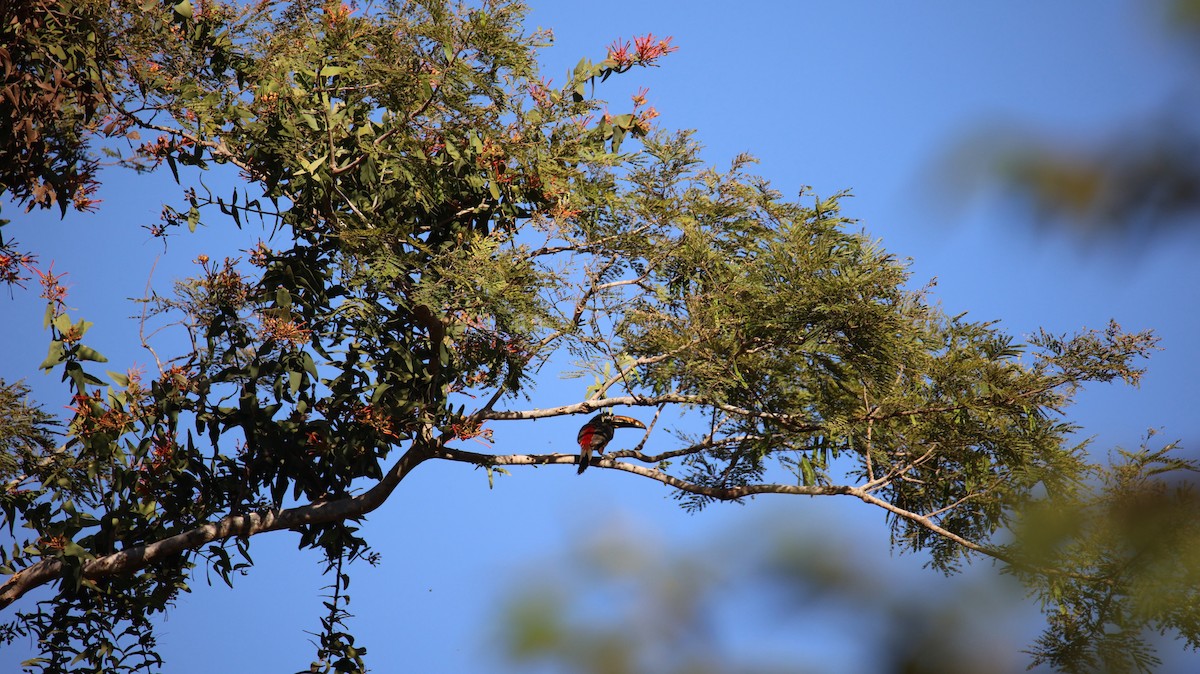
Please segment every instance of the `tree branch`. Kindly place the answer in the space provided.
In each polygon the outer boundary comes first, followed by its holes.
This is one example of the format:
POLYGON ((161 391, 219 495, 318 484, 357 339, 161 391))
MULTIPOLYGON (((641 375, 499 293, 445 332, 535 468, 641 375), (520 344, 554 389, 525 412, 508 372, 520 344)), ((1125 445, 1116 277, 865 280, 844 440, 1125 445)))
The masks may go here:
MULTIPOLYGON (((914 523, 967 549, 987 556, 1021 570, 1048 576, 1060 576, 1112 585, 1112 579, 1028 564, 1013 557, 1000 549, 972 541, 943 528, 928 517, 902 508, 872 494, 864 488, 847 485, 797 485, 773 483, 748 484, 731 487, 720 487, 699 485, 652 468, 622 462, 606 457, 592 460, 591 466, 623 471, 651 479, 682 491, 724 501, 731 501, 762 494, 783 494, 813 496, 852 496, 914 523)), ((434 458, 485 466, 576 464, 577 456, 573 454, 526 455, 520 454, 492 455, 445 447, 440 447, 434 454, 434 458)))
POLYGON ((763 440, 765 436, 745 434, 717 439, 713 438, 682 448, 652 455, 645 454, 638 450, 620 450, 605 454, 611 458, 633 458, 644 463, 656 464, 669 459, 692 454, 705 450, 732 444, 736 444, 751 440, 763 440))
MULTIPOLYGON (((591 465, 624 471, 652 479, 681 490, 721 500, 735 500, 756 494, 775 493, 815 496, 849 494, 856 488, 846 486, 813 486, 774 484, 753 484, 727 488, 709 487, 692 483, 652 468, 621 462, 611 458, 594 459, 591 465)), ((575 454, 554 454, 532 455, 515 454, 505 455, 492 455, 444 447, 435 452, 434 458, 485 466, 512 465, 545 465, 558 464, 575 465, 578 458, 575 454)))
POLYGON ((790 415, 759 412, 721 403, 716 403, 704 397, 674 393, 653 396, 644 396, 636 395, 587 400, 572 404, 557 407, 528 410, 492 410, 483 415, 482 420, 525 420, 588 413, 601 409, 623 405, 628 406, 654 406, 671 403, 697 406, 712 407, 740 416, 773 420, 787 425, 789 430, 797 432, 812 432, 824 430, 824 426, 790 415))
MULTIPOLYGON (((380 482, 361 495, 336 500, 324 501, 287 509, 275 509, 229 516, 162 540, 134 547, 83 563, 82 576, 89 579, 131 573, 189 550, 195 550, 207 543, 237 536, 243 538, 271 531, 290 529, 305 525, 320 524, 359 517, 374 510, 384 503, 397 486, 414 468, 432 455, 435 440, 427 439, 418 441, 396 461, 380 482)), ((31 590, 61 577, 68 567, 60 558, 46 558, 14 574, 0 587, 0 608, 6 607, 31 590)))

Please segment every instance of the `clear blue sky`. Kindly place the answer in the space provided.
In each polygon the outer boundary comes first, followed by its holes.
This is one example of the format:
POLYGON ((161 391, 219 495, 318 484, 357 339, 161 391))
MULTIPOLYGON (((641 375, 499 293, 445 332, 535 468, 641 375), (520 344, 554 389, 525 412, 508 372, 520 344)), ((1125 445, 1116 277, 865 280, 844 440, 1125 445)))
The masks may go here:
MULTIPOLYGON (((558 83, 581 56, 602 57, 609 41, 649 32, 672 36, 680 51, 601 94, 623 105, 630 87, 647 86, 664 128, 696 128, 711 161, 721 165, 743 150, 762 158, 758 171, 787 194, 809 184, 820 194, 853 190, 843 209, 893 252, 912 259, 915 286, 937 276, 936 296, 949 312, 1002 321, 1009 331, 1023 336, 1041 327, 1061 333, 1102 326, 1112 317, 1129 329, 1155 328, 1163 341, 1140 391, 1112 385, 1087 391, 1073 414, 1100 447, 1135 446, 1148 426, 1196 447, 1200 433, 1193 382, 1200 376, 1197 237, 1152 242, 1137 255, 1083 248, 1066 236, 1032 236, 1027 214, 987 195, 946 208, 930 174, 961 137, 995 124, 1024 124, 1054 137, 1086 141, 1134 124, 1174 94, 1186 79, 1179 51, 1167 39, 1151 2, 1100 0, 1088 3, 827 0, 823 2, 644 0, 638 3, 591 3, 533 0, 529 25, 554 28, 558 44, 545 52, 545 74, 558 83)), ((931 593, 961 591, 961 582, 913 572, 923 560, 889 556, 882 515, 854 502, 766 499, 689 516, 678 509, 663 487, 631 476, 550 468, 519 471, 488 492, 485 475, 464 465, 423 465, 363 527, 384 563, 354 571, 352 623, 375 671, 494 672, 492 653, 498 599, 529 585, 593 527, 629 521, 664 547, 698 544, 712 531, 760 526, 763 516, 820 522, 861 543, 856 549, 879 573, 921 579, 931 593)), ((294 671, 308 665, 321 608, 318 558, 297 555, 291 533, 255 539, 256 568, 231 591, 198 578, 162 627, 162 649, 171 672, 294 671)), ((108 173, 99 216, 66 218, 4 210, 16 222, 4 231, 69 275, 72 308, 98 324, 89 336, 114 369, 148 361, 137 345, 136 307, 125 299, 141 295, 161 245, 137 226, 153 222, 171 187, 108 173)), ((35 372, 46 351, 41 302, 31 293, 3 301, 1 377, 26 378, 52 411, 65 402, 56 377, 35 372)), ((729 634, 732 649, 767 643, 785 655, 803 655, 825 672, 870 671, 871 662, 848 637, 817 631, 748 636, 729 634)), ((249 247, 223 228, 175 238, 153 277, 161 289, 199 253, 249 247)), ((497 432, 497 451, 568 451, 577 419, 497 432)), ((577 394, 574 385, 550 378, 539 403, 577 394)), ((0 654, 0 671, 12 671, 30 652, 13 647, 0 654)), ((994 628, 1023 648, 1037 626, 994 628)))

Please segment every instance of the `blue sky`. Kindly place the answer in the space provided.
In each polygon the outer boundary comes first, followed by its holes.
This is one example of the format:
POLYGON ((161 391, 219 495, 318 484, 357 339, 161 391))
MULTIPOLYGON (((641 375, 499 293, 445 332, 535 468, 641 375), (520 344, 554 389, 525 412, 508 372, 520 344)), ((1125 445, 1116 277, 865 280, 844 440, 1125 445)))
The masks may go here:
MULTIPOLYGON (((1112 317, 1131 331, 1154 327, 1163 341, 1140 390, 1114 385, 1087 390, 1072 413, 1099 448, 1136 445, 1149 426, 1194 447, 1200 436, 1193 382, 1200 377, 1196 236, 1151 242, 1137 252, 1087 247, 1064 235, 1033 235, 1028 213, 993 192, 950 200, 932 178, 957 141, 981 130, 1022 124, 1052 137, 1085 142, 1131 126, 1155 111, 1189 81, 1180 49, 1166 38, 1154 3, 1112 0, 1087 3, 1001 2, 711 2, 654 0, 604 4, 533 0, 529 25, 553 28, 558 44, 544 53, 544 74, 559 84, 581 55, 600 59, 608 42, 641 34, 672 35, 680 49, 657 69, 632 73, 598 90, 620 108, 639 86, 647 86, 664 128, 696 128, 710 161, 720 166, 744 150, 761 158, 758 170, 787 195, 808 184, 820 195, 851 189, 843 210, 898 256, 911 258, 914 286, 937 277, 935 294, 949 312, 999 320, 1011 332, 1024 336, 1043 326, 1058 333, 1103 326, 1112 317)), ((920 573, 921 558, 890 556, 882 514, 855 502, 776 498, 686 515, 659 484, 593 470, 579 479, 569 467, 520 470, 488 490, 485 474, 463 465, 424 465, 363 526, 384 559, 380 568, 358 567, 351 587, 353 623, 376 671, 493 672, 498 601, 532 583, 596 528, 630 526, 655 545, 670 549, 697 545, 719 532, 757 527, 768 517, 819 523, 826 536, 854 542, 856 554, 874 560, 874 570, 949 596, 963 591, 965 581, 920 573)), ((231 591, 198 578, 161 629, 168 672, 296 671, 312 657, 307 630, 317 630, 322 580, 316 555, 295 555, 296 540, 285 533, 259 537, 251 548, 258 566, 231 591)), ((148 361, 137 345, 134 297, 141 296, 162 245, 137 226, 153 222, 172 189, 168 175, 146 181, 124 173, 109 173, 99 215, 59 219, 6 206, 10 235, 69 275, 71 307, 97 325, 89 336, 114 369, 148 361)), ((65 400, 56 378, 35 371, 46 350, 41 301, 20 293, 2 300, 4 345, 0 377, 25 378, 52 411, 65 400)), ((767 643, 784 655, 815 657, 827 672, 871 671, 872 660, 841 634, 823 632, 747 635, 731 625, 724 637, 735 651, 767 643)), ((215 228, 175 238, 153 273, 158 288, 189 270, 196 253, 248 248, 254 235, 215 228)), ((577 419, 498 429, 496 451, 569 451, 577 419)), ((993 627, 1020 648, 1037 632, 1036 612, 1019 610, 993 627)), ((570 402, 585 385, 550 378, 538 400, 570 402)), ((10 671, 31 652, 11 647, 0 654, 0 671, 10 671)))

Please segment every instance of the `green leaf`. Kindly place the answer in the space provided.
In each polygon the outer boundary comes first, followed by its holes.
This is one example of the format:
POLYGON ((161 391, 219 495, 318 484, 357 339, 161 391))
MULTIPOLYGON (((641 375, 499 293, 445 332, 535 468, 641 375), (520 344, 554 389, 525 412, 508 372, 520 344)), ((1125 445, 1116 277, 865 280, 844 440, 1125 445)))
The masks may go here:
POLYGON ((60 341, 51 341, 47 357, 39 366, 39 370, 49 370, 60 363, 64 360, 64 354, 63 343, 60 341))
POLYGON ((172 7, 176 19, 180 20, 191 19, 194 14, 194 8, 190 1, 191 0, 183 0, 172 7))
POLYGON ((73 541, 69 541, 62 547, 62 552, 64 556, 82 559, 90 559, 92 556, 87 550, 73 541))
POLYGON ((618 115, 612 119, 612 124, 614 127, 618 127, 624 130, 628 130, 633 127, 634 115, 626 113, 626 114, 618 115))
POLYGON ((816 484, 816 473, 808 457, 802 457, 800 463, 802 482, 803 486, 811 486, 816 484))
POLYGON ((54 318, 53 323, 56 330, 61 333, 65 333, 69 332, 73 326, 68 314, 63 313, 54 318))
POLYGON ((297 158, 300 164, 302 165, 304 172, 311 174, 315 172, 325 161, 328 155, 323 155, 311 161, 306 160, 302 157, 297 158))
POLYGON ((106 362, 109 360, 98 352, 91 348, 84 345, 79 345, 75 351, 75 356, 80 360, 99 362, 106 362))

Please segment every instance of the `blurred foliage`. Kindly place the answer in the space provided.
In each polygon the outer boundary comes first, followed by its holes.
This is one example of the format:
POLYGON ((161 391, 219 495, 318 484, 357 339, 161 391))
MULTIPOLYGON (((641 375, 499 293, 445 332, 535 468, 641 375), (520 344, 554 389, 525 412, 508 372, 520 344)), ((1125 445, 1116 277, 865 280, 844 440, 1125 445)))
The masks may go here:
POLYGON ((678 547, 664 546, 657 536, 629 523, 628 515, 611 517, 561 558, 540 562, 546 567, 509 591, 501 607, 496 635, 511 671, 620 674, 652 671, 683 674, 750 674, 869 671, 887 673, 1011 672, 1022 666, 1010 631, 1020 618, 1020 589, 1014 581, 956 578, 952 594, 930 577, 898 579, 895 573, 881 574, 869 548, 832 522, 804 523, 776 512, 773 517, 752 516, 735 530, 715 531, 699 543, 678 547))
POLYGON ((998 575, 976 571, 954 582, 953 591, 929 579, 883 574, 875 557, 850 531, 826 520, 816 523, 777 516, 707 537, 702 544, 669 549, 620 517, 610 517, 564 558, 553 562, 509 593, 496 623, 502 626, 497 636, 514 671, 592 672, 794 672, 811 671, 946 672, 1009 672, 1022 665, 1012 643, 1033 626, 1022 609, 1030 586, 1046 614, 1043 633, 1029 649, 1029 668, 1069 672, 1154 672, 1162 663, 1155 648, 1171 646, 1162 636, 1188 633, 1191 649, 1200 617, 1200 516, 1195 464, 1172 457, 1172 444, 1152 450, 1124 451, 1073 500, 1049 499, 1025 510, 1005 551, 1010 556, 998 575), (851 647, 859 662, 812 662, 804 653, 836 653, 851 647), (848 643, 822 643, 828 632, 844 635, 848 643), (1036 569, 1058 570, 1044 586, 1036 569), (750 652, 736 634, 754 633, 750 652), (1080 584, 1084 574, 1104 581, 1080 584))
MULTIPOLYGON (((5 522, 16 542, 0 549, 0 607, 46 584, 54 594, 14 616, 0 637, 32 636, 43 655, 26 663, 31 671, 111 671, 156 666, 152 616, 171 607, 195 570, 232 585, 250 565, 253 536, 286 529, 322 556, 333 579, 310 671, 362 672, 366 650, 347 630, 347 561, 376 559, 356 526, 424 461, 453 461, 484 469, 490 482, 510 465, 575 464, 574 455, 480 453, 463 448, 490 439, 493 425, 630 406, 654 416, 642 441, 594 462, 667 484, 688 510, 765 493, 852 497, 878 508, 900 550, 920 552, 943 574, 982 554, 1006 563, 1057 614, 1101 616, 1054 624, 1036 654, 1065 669, 1084 663, 1121 664, 1108 655, 1113 612, 1131 650, 1145 625, 1195 641, 1200 628, 1187 606, 1139 602, 1138 578, 1105 561, 1119 558, 1126 538, 1085 527, 1058 557, 1036 557, 1001 542, 1040 509, 1102 510, 1123 504, 1120 484, 1159 484, 1163 466, 1191 471, 1193 464, 1143 450, 1108 468, 1091 464, 1064 414, 1082 385, 1114 381, 1136 384, 1156 338, 1116 326, 1072 335, 1039 334, 1022 344, 992 324, 944 314, 924 291, 908 288, 908 270, 841 213, 840 196, 786 198, 739 157, 724 171, 704 166, 693 134, 657 131, 643 91, 620 114, 595 95, 607 79, 656 63, 674 49, 668 37, 614 41, 601 61, 584 58, 559 88, 540 79, 535 57, 550 35, 525 32, 520 2, 386 1, 361 7, 337 3, 108 0, 100 4, 38 4, 13 27, 8 55, 31 55, 0 116, 26 121, 43 114, 38 92, 60 81, 103 82, 97 107, 63 108, 61 123, 20 128, 59 137, 63 152, 21 155, 27 180, 1 183, 0 190, 26 208, 63 202, 38 176, 86 176, 99 154, 140 173, 169 169, 181 192, 150 233, 165 238, 205 225, 246 232, 246 259, 198 255, 194 275, 144 299, 143 328, 179 330, 189 346, 163 355, 144 340, 156 371, 98 369, 108 359, 86 343, 92 323, 68 308, 61 275, 0 244, 6 281, 40 280, 50 344, 40 369, 59 373, 71 399, 60 442, 26 441, 44 420, 14 421, 5 461, 5 522), (575 398, 541 409, 497 409, 526 399, 549 370, 570 357, 583 385, 575 398), (107 48, 47 66, 84 30, 107 48), (233 181, 229 195, 212 192, 203 170, 233 181), (69 29, 33 32, 22 27, 61 19, 76 21, 69 29), (1095 492, 1094 480, 1111 472, 1110 490, 1095 492)), ((704 656, 678 655, 663 667, 707 668, 704 656)), ((686 573, 669 606, 689 614, 686 573)), ((528 647, 557 638, 549 627, 529 630, 528 647)))
MULTIPOLYGON (((1146 639, 1148 633, 1184 635, 1191 650, 1200 648, 1200 494, 1197 490, 1197 463, 1177 457, 1173 443, 1154 449, 1148 443, 1136 451, 1120 450, 1091 486, 1074 499, 1044 501, 1027 509, 1014 529, 1016 541, 1009 549, 1029 568, 1054 568, 1062 570, 1038 595, 1047 609, 1048 628, 1032 649, 1035 664, 1046 663, 1063 672, 1111 671, 1153 671, 1161 662, 1146 639), (1080 575, 1106 579, 1083 589, 1074 579, 1080 575)), ((1018 566, 1009 569, 1021 577, 1029 573, 1018 566)))
MULTIPOLYGON (((1034 222, 1043 229, 1067 229, 1080 241, 1132 250, 1177 233, 1194 234, 1200 211, 1200 128, 1189 108, 1197 93, 1192 78, 1182 82, 1180 91, 1163 104, 1159 113, 1128 123, 1099 139, 1068 138, 1043 133, 1019 123, 1006 128, 985 128, 971 135, 950 153, 941 181, 957 194, 969 192, 985 184, 997 183, 1030 207, 1036 217, 1034 222)), ((1181 43, 1180 57, 1192 67, 1200 66, 1200 4, 1193 0, 1160 0, 1143 6, 1159 13, 1164 33, 1181 43)))

